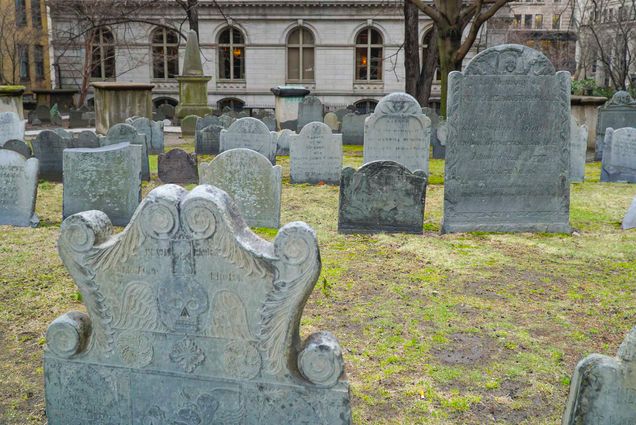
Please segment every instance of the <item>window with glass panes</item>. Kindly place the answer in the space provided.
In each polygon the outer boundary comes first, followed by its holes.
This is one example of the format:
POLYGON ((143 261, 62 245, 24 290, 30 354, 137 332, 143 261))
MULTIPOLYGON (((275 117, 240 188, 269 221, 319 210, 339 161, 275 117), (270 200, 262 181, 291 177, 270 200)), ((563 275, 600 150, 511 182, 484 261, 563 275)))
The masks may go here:
POLYGON ((307 29, 303 27, 299 27, 291 32, 288 38, 287 49, 287 60, 288 64, 287 77, 288 81, 293 82, 313 82, 315 78, 314 75, 314 38, 311 32, 307 29))
POLYGON ((365 28, 360 32, 356 38, 356 80, 361 81, 367 81, 382 80, 383 52, 383 41, 380 32, 372 28, 365 28))
POLYGON ((19 44, 17 47, 18 56, 19 60, 19 72, 20 80, 24 82, 30 81, 30 73, 29 50, 29 45, 19 44))
POLYGON ((34 57, 35 73, 35 77, 37 81, 43 81, 45 77, 44 66, 44 49, 42 45, 34 45, 34 57))
POLYGON ((33 28, 40 29, 42 28, 42 26, 41 7, 40 0, 31 0, 31 14, 33 28))
POLYGON ((153 79, 171 79, 179 74, 179 61, 178 57, 179 41, 179 35, 174 31, 163 28, 157 28, 152 35, 152 47, 153 79))
POLYGON ((111 31, 106 28, 99 28, 93 35, 92 67, 91 76, 94 79, 108 79, 115 78, 115 48, 114 37, 111 31))
POLYGON ((233 27, 229 27, 220 33, 219 40, 219 79, 226 80, 243 80, 245 77, 245 45, 244 38, 240 30, 233 27))

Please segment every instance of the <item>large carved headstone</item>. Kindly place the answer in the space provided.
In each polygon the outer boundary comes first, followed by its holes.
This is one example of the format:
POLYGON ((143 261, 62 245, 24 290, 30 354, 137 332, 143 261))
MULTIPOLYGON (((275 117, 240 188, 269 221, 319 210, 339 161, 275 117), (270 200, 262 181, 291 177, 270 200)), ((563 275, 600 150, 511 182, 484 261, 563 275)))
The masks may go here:
POLYGON ((334 336, 326 332, 314 333, 302 344, 298 332, 303 308, 320 274, 321 264, 315 232, 304 223, 290 223, 281 229, 272 244, 251 232, 230 197, 218 188, 200 185, 189 193, 177 185, 165 185, 153 190, 142 202, 125 231, 114 237, 108 217, 99 211, 88 211, 68 217, 61 226, 59 254, 78 286, 88 313, 69 312, 49 324, 45 354, 45 389, 47 418, 50 425, 109 424, 126 425, 299 424, 318 425, 351 424, 350 399, 340 346, 334 336))
POLYGON ((381 100, 376 107, 374 113, 366 120, 364 128, 364 163, 375 161, 392 161, 400 163, 412 171, 421 170, 428 174, 429 149, 431 134, 431 120, 423 114, 420 106, 416 99, 405 93, 392 93, 381 100))
POLYGON ((628 92, 622 91, 617 91, 614 95, 606 104, 598 108, 598 115, 596 129, 596 137, 595 160, 599 161, 602 160, 605 141, 606 128, 612 128, 617 129, 627 127, 636 128, 636 101, 630 96, 628 92))
POLYGON ((344 115, 344 116, 341 122, 341 130, 343 138, 343 145, 363 145, 364 141, 364 131, 366 118, 370 116, 369 114, 362 115, 351 112, 344 115))
POLYGON ((38 158, 26 158, 17 152, 7 149, 0 149, 0 225, 10 225, 23 227, 36 226, 40 222, 35 212, 35 208, 38 180, 38 158))
POLYGON ((0 147, 8 140, 24 140, 26 120, 21 120, 17 113, 8 111, 10 112, 0 112, 0 147))
POLYGON ((313 122, 304 126, 299 135, 293 136, 290 145, 290 178, 292 183, 317 183, 322 182, 336 184, 340 182, 343 155, 342 148, 342 135, 333 133, 329 126, 321 122, 313 122))
POLYGON ((63 218, 65 218, 82 211, 97 210, 104 212, 109 218, 112 224, 123 226, 127 225, 141 200, 141 178, 142 146, 127 143, 122 143, 98 148, 77 148, 64 150, 63 218))
POLYGON ((280 166, 273 166, 264 156, 257 152, 249 149, 233 149, 222 153, 216 157, 208 164, 200 164, 199 169, 200 183, 213 185, 220 188, 229 194, 237 204, 242 216, 251 227, 279 228, 280 224, 280 214, 282 183, 282 171, 280 166))
POLYGON ((570 155, 570 173, 569 177, 571 182, 583 182, 585 177, 585 167, 587 152, 587 140, 588 132, 586 124, 579 126, 575 118, 571 116, 570 129, 570 138, 571 142, 570 155))
POLYGON ((122 143, 129 143, 142 146, 142 166, 141 170, 142 174, 142 180, 149 181, 150 179, 149 159, 148 154, 149 150, 147 137, 143 134, 139 133, 136 128, 129 124, 119 123, 109 128, 105 138, 101 139, 100 143, 103 146, 122 143))
POLYGON ((297 130, 299 133, 304 126, 312 122, 323 122, 323 105, 319 98, 315 96, 306 96, 298 106, 298 119, 297 130))
POLYGON ((376 161, 363 165, 358 171, 348 167, 341 172, 338 231, 342 233, 358 233, 395 232, 422 234, 423 230, 424 206, 427 177, 423 171, 412 172, 402 165, 392 161, 376 161))
POLYGON ((257 119, 249 117, 237 119, 227 130, 221 131, 220 144, 220 151, 223 152, 231 149, 242 148, 250 149, 259 153, 266 157, 272 164, 276 164, 276 141, 273 135, 264 123, 257 119))
POLYGON ((636 128, 623 128, 615 130, 609 127, 606 131, 603 155, 600 182, 623 182, 636 183, 636 128))
POLYGON ((158 175, 160 180, 164 183, 179 183, 183 184, 190 183, 198 183, 197 159, 196 154, 190 154, 181 149, 176 148, 158 156, 158 175))
POLYGON ((444 219, 442 232, 494 231, 501 232, 570 232, 569 217, 570 188, 569 181, 570 155, 570 77, 568 72, 555 72, 554 67, 541 52, 519 45, 500 45, 483 51, 472 60, 463 72, 452 72, 449 76, 448 105, 448 139, 446 145, 444 219))
POLYGON ((136 129, 138 133, 146 136, 146 140, 148 147, 148 154, 159 154, 164 152, 164 123, 159 121, 155 121, 144 117, 140 117, 132 120, 131 125, 136 129))
POLYGON ((32 142, 33 154, 39 161, 39 178, 46 180, 61 182, 63 173, 63 150, 70 147, 69 144, 70 140, 64 139, 54 131, 48 130, 42 130, 32 142))
POLYGON ((597 354, 592 354, 580 361, 576 367, 571 381, 570 392, 562 423, 564 425, 627 425, 636 423, 636 327, 634 327, 626 337, 618 350, 617 356, 613 357, 597 354))

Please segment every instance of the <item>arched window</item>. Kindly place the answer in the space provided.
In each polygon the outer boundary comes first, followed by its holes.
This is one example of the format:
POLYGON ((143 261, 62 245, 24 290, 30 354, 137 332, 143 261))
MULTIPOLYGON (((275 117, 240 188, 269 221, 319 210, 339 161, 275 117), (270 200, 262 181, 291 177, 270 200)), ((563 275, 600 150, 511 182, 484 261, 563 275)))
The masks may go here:
POLYGON ((108 28, 98 28, 92 35, 92 62, 91 77, 95 79, 111 79, 115 78, 115 43, 113 34, 108 28))
POLYGON ((153 79, 169 79, 173 78, 179 74, 179 63, 178 59, 179 39, 179 35, 174 31, 164 28, 158 28, 152 32, 151 38, 152 52, 153 74, 153 79))
POLYGON ((245 45, 244 38, 239 29, 233 27, 229 27, 222 31, 219 37, 219 79, 224 80, 243 80, 245 77, 245 45))
MULTIPOLYGON (((431 40, 433 32, 429 31, 424 34, 422 45, 422 66, 423 66, 428 55, 431 49, 436 49, 435 43, 431 40)), ((437 65, 434 71, 433 81, 437 82, 440 81, 440 67, 439 56, 438 54, 437 65)))
POLYGON ((240 112, 243 108, 245 104, 242 100, 235 98, 223 98, 217 102, 217 106, 218 110, 223 111, 227 107, 234 111, 240 112))
POLYGON ((307 29, 303 27, 299 27, 292 31, 289 36, 287 44, 287 57, 288 67, 287 78, 289 82, 314 82, 314 38, 311 32, 307 29))
POLYGON ((361 114, 368 114, 373 113, 378 103, 378 101, 371 99, 364 99, 366 100, 362 100, 355 102, 354 106, 356 107, 356 111, 361 114))
POLYGON ((378 30, 369 27, 362 30, 356 37, 356 80, 363 81, 382 80, 383 52, 383 43, 382 36, 378 30))

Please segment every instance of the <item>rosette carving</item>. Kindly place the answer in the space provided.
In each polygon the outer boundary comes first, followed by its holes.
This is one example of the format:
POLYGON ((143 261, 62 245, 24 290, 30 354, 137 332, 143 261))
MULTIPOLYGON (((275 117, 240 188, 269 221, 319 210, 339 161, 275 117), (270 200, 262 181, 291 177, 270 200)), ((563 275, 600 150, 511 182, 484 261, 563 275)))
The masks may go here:
POLYGON ((214 205, 207 199, 194 198, 183 203, 181 213, 185 230, 192 235, 193 239, 206 239, 212 236, 216 229, 216 218, 213 209, 214 205))

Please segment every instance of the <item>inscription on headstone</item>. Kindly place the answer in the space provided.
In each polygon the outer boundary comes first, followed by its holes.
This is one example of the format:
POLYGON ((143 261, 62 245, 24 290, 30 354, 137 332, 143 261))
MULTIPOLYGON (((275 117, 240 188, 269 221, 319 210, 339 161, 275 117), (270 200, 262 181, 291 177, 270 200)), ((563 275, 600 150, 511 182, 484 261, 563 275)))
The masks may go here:
POLYGON ((160 180, 164 183, 198 183, 197 159, 195 154, 190 154, 181 149, 176 148, 158 156, 158 175, 160 180))
POLYGON ((236 121, 226 130, 221 131, 220 140, 220 151, 223 152, 231 149, 242 148, 250 149, 260 153, 266 157, 272 164, 276 164, 276 140, 265 124, 259 120, 250 117, 241 118, 236 121))
POLYGON ((0 225, 10 225, 24 227, 37 226, 39 220, 35 212, 38 178, 38 159, 34 158, 27 159, 17 152, 7 149, 0 149, 0 225))
POLYGON ((317 183, 321 182, 339 184, 342 165, 342 136, 338 134, 333 134, 331 128, 322 122, 312 122, 303 127, 299 135, 293 136, 290 146, 290 177, 292 183, 317 183))
POLYGON ((615 130, 609 127, 606 131, 600 182, 623 182, 636 183, 636 128, 623 128, 615 130))

